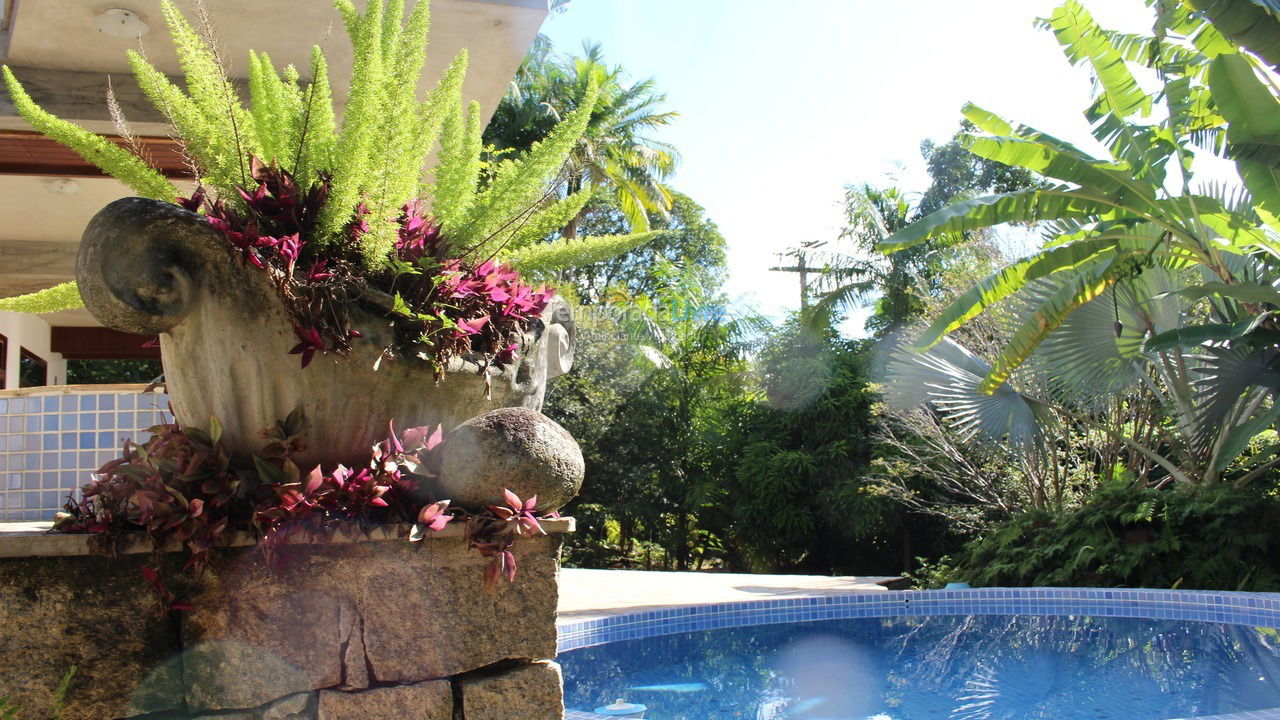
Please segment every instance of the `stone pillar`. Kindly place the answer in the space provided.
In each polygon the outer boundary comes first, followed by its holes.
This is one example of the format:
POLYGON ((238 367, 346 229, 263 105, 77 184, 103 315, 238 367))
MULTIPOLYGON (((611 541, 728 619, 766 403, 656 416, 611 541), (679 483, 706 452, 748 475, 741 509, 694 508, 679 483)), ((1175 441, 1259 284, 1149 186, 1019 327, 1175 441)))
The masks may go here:
MULTIPOLYGON (((77 665, 62 720, 104 720, 170 712, 176 717, 355 720, 402 718, 481 720, 517 715, 528 720, 560 718, 563 711, 559 671, 555 664, 557 581, 562 534, 572 530, 571 518, 543 522, 550 535, 519 540, 514 547, 519 569, 515 579, 486 594, 481 579, 487 560, 467 547, 460 525, 416 544, 404 541, 391 529, 371 540, 289 545, 279 549, 274 567, 253 547, 222 548, 203 577, 184 583, 176 572, 169 585, 193 604, 193 610, 156 616, 157 600, 140 573, 151 557, 135 551, 114 559, 86 554, 86 536, 0 533, 0 694, 21 708, 18 718, 35 720, 49 717, 54 689, 69 666, 77 665)), ((173 553, 162 560, 175 572, 182 557, 173 553)))

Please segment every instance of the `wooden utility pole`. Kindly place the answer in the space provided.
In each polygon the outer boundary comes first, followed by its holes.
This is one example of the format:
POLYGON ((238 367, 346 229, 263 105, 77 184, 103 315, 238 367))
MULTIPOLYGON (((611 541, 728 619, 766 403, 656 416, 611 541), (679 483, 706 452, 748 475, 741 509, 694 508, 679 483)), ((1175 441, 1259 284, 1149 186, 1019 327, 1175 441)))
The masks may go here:
POLYGON ((800 307, 802 311, 808 308, 808 276, 810 272, 821 268, 815 268, 807 264, 808 257, 807 251, 826 245, 825 241, 810 241, 803 244, 798 248, 779 254, 779 265, 769 268, 771 271, 788 272, 798 273, 800 286, 800 307), (781 265, 783 258, 794 257, 796 261, 795 265, 787 266, 781 265))

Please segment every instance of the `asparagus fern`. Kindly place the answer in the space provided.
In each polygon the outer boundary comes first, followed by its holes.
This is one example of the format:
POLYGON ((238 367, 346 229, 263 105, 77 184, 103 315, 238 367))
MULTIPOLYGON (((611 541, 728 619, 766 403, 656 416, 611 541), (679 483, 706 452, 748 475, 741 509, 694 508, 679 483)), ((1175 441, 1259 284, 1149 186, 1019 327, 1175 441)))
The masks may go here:
MULTIPOLYGON (((355 243, 361 266, 373 277, 394 264, 407 219, 425 211, 439 231, 442 255, 475 265, 488 261, 529 263, 529 270, 543 275, 569 265, 595 262, 651 239, 653 234, 547 242, 587 202, 587 194, 565 194, 565 161, 586 129, 599 91, 591 84, 578 105, 551 134, 521 157, 497 162, 483 178, 482 113, 477 103, 463 104, 462 87, 469 57, 461 52, 422 102, 417 97, 430 23, 427 1, 418 2, 406 17, 404 0, 371 0, 363 12, 350 0, 334 2, 352 42, 354 63, 341 123, 336 122, 326 60, 319 47, 312 50, 309 82, 303 83, 294 66, 278 72, 267 53, 249 53, 247 105, 227 73, 204 16, 199 30, 187 21, 171 0, 162 0, 162 10, 186 80, 181 88, 137 51, 127 55, 140 88, 172 125, 199 176, 200 186, 211 189, 225 213, 254 213, 248 201, 267 166, 305 193, 322 186, 326 194, 306 228, 305 242, 317 253, 342 254, 355 243), (424 177, 426 161, 438 146, 439 165, 424 177)), ((37 129, 66 145, 143 196, 173 201, 179 193, 172 183, 127 149, 41 110, 28 96, 7 67, 3 76, 19 112, 37 129)), ((23 302, 32 307, 71 300, 73 293, 62 285, 23 302)))

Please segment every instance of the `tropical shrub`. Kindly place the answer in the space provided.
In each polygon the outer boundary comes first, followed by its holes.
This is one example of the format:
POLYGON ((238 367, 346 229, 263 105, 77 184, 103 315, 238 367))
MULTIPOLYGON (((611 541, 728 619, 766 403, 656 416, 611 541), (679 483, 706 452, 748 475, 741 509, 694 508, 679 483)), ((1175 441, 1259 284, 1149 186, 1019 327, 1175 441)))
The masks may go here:
POLYGON ((1044 249, 987 275, 937 316, 890 368, 890 398, 903 408, 927 402, 966 434, 1011 443, 1036 456, 1059 437, 1062 424, 1088 424, 1099 407, 1137 388, 1160 406, 1166 419, 1139 432, 1113 427, 1108 435, 1159 468, 1149 482, 1213 482, 1226 474, 1243 483, 1260 477, 1280 460, 1269 456, 1249 468, 1232 469, 1249 439, 1277 419, 1274 310, 1280 309, 1275 270, 1280 194, 1274 157, 1265 147, 1280 106, 1255 57, 1236 48, 1200 15, 1182 6, 1157 2, 1157 34, 1150 36, 1125 35, 1100 28, 1080 4, 1068 0, 1046 20, 1072 63, 1089 64, 1097 81, 1098 95, 1085 114, 1110 157, 1096 158, 1041 131, 1012 124, 970 104, 964 114, 981 132, 963 138, 969 150, 985 158, 1035 171, 1056 184, 964 200, 930 214, 886 239, 880 246, 890 253, 933 237, 1008 222, 1042 222, 1047 230, 1044 249), (1014 323, 998 353, 986 360, 946 336, 994 307, 1008 313, 1014 323), (1192 161, 1197 150, 1217 151, 1236 161, 1244 188, 1199 182, 1192 161), (1131 64, 1146 65, 1162 83, 1157 94, 1144 92, 1130 68, 1131 64), (1018 372, 1046 377, 1050 391, 1037 397, 1026 392, 1018 372))
POLYGON ((901 537, 909 524, 905 509, 869 482, 869 464, 875 445, 871 436, 875 393, 868 376, 866 344, 837 337, 830 323, 815 331, 796 316, 774 330, 754 354, 761 390, 726 408, 726 455, 730 458, 725 505, 729 515, 728 533, 736 562, 753 570, 773 572, 895 572, 901 569, 901 537))
MULTIPOLYGON (((441 367, 443 359, 462 352, 478 352, 500 363, 511 358, 511 331, 524 328, 541 311, 550 291, 532 288, 521 274, 546 277, 564 267, 606 259, 655 237, 644 234, 543 242, 582 210, 590 193, 564 194, 565 162, 588 126, 599 89, 588 82, 576 108, 523 155, 488 164, 482 163, 480 109, 474 102, 464 110, 460 94, 468 57, 461 52, 424 101, 416 96, 429 23, 428 2, 418 3, 406 18, 402 2, 371 1, 363 13, 349 0, 335 0, 354 48, 352 79, 340 122, 336 122, 324 54, 314 48, 308 83, 292 65, 278 73, 266 54, 250 53, 248 105, 237 95, 202 14, 203 31, 193 27, 170 1, 161 5, 187 81, 185 89, 177 86, 136 51, 128 59, 143 92, 169 120, 197 176, 199 188, 189 199, 144 160, 122 118, 119 125, 126 142, 121 146, 47 113, 32 102, 9 67, 2 70, 14 106, 33 127, 66 145, 143 196, 177 203, 202 215, 253 268, 270 276, 295 324, 304 363, 316 352, 345 353, 353 336, 346 308, 358 303, 393 317, 397 330, 394 351, 441 367), (439 163, 424 183, 424 162, 438 145, 439 163)), ((69 284, 1 303, 2 308, 42 313, 79 305, 78 292, 69 284)))
POLYGON ((996 527, 949 559, 943 580, 963 580, 975 586, 1090 586, 1207 589, 1275 592, 1280 589, 1280 538, 1272 531, 1280 521, 1280 498, 1271 484, 1236 488, 1226 484, 1135 489, 1131 479, 1119 477, 1102 486, 1079 507, 1065 512, 1034 511, 1021 514, 996 527))

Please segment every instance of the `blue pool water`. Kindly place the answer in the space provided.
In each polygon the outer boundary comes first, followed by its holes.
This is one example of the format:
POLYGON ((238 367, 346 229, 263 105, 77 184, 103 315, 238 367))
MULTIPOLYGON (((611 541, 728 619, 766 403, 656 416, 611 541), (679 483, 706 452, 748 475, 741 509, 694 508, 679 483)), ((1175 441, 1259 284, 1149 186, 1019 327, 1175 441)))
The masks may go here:
POLYGON ((755 626, 683 633, 616 642, 562 653, 566 708, 588 711, 620 698, 648 706, 647 720, 1007 720, 1164 720, 1280 707, 1280 636, 1275 629, 1188 621, 1066 616, 988 615, 869 618, 755 626))

